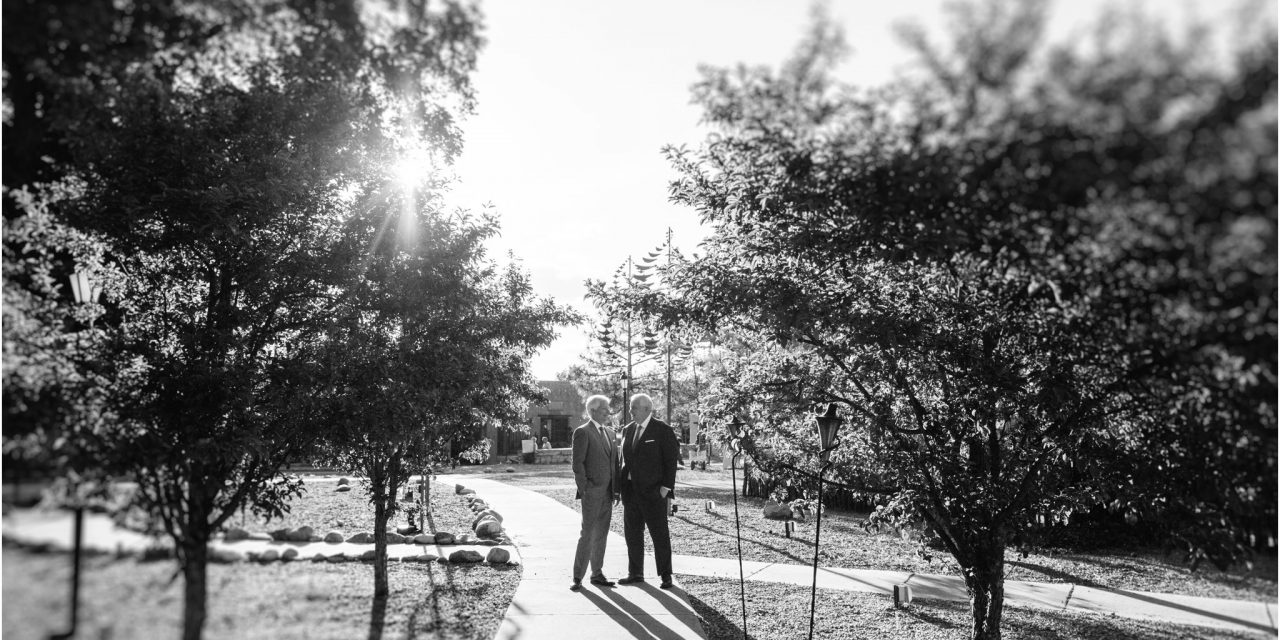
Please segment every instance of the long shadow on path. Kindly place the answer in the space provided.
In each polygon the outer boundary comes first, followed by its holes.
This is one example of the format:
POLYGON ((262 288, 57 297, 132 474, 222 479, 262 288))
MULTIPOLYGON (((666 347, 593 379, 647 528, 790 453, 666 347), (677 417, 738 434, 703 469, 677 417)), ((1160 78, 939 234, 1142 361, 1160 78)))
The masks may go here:
POLYGON ((612 618, 637 639, 644 640, 656 639, 661 640, 681 640, 682 635, 633 603, 621 596, 613 589, 602 589, 603 596, 589 589, 585 589, 580 593, 597 605, 602 612, 612 618))
POLYGON ((1106 588, 1105 586, 1088 579, 1069 573, 1039 564, 1022 561, 1006 561, 1007 565, 1023 568, 1040 573, 1051 578, 1064 582, 1081 586, 1087 586, 1099 588, 1106 588))
POLYGON ((683 606, 683 602, 673 594, 677 593, 685 598, 689 597, 687 591, 678 586, 670 591, 660 589, 646 582, 633 587, 644 591, 656 600, 671 614, 677 616, 688 616, 690 612, 688 608, 683 606))
MULTIPOLYGON (((744 545, 752 545, 766 549, 786 558, 802 563, 813 560, 811 556, 807 558, 796 555, 787 550, 777 547, 755 540, 744 540, 744 545)), ((679 516, 675 516, 676 519, 680 519, 691 526, 704 529, 719 536, 730 537, 734 537, 734 535, 727 527, 730 520, 726 518, 723 520, 726 524, 726 530, 720 530, 705 524, 693 521, 685 517, 679 516)), ((801 543, 811 547, 813 546, 813 542, 805 540, 800 540, 801 543)))

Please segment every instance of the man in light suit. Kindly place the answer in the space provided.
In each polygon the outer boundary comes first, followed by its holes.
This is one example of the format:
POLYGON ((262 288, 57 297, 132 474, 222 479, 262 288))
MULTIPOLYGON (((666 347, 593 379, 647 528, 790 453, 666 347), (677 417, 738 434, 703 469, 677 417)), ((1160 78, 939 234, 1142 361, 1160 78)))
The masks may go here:
POLYGON ((609 399, 601 394, 588 398, 586 404, 589 421, 575 429, 572 436, 572 465, 578 492, 576 497, 582 501, 582 525, 574 562, 571 590, 579 591, 589 562, 591 570, 590 583, 611 588, 616 584, 603 575, 602 566, 611 519, 612 509, 618 498, 617 469, 617 449, 614 431, 605 425, 610 414, 609 399))
POLYGON ((618 581, 623 585, 643 582, 644 528, 648 529, 653 546, 657 571, 664 589, 673 588, 671 549, 668 521, 669 501, 673 499, 677 463, 679 459, 679 443, 672 429, 664 422, 652 417, 653 403, 647 394, 637 394, 632 397, 630 407, 634 421, 625 427, 623 432, 622 461, 619 477, 624 514, 624 533, 628 551, 628 576, 618 581))

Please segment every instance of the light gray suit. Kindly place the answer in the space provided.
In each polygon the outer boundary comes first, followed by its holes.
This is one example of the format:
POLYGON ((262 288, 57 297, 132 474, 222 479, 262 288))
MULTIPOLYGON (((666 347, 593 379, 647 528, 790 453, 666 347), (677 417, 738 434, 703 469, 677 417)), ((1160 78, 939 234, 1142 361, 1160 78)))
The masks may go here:
POLYGON ((603 577, 602 566, 611 519, 612 503, 618 492, 617 473, 617 449, 614 431, 607 427, 599 429, 594 421, 589 421, 572 432, 572 466, 578 491, 577 498, 582 500, 582 526, 576 552, 573 570, 574 582, 580 582, 585 574, 589 562, 593 579, 603 577))

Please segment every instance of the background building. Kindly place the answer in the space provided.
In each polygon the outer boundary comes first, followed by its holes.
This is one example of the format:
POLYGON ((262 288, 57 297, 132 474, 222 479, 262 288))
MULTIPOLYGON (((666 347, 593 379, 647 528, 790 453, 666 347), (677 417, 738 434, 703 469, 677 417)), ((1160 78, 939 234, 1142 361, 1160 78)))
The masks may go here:
POLYGON ((539 444, 542 437, 549 437, 553 448, 566 448, 571 446, 572 430, 585 420, 585 403, 571 382, 556 380, 538 381, 548 392, 549 399, 547 403, 530 407, 526 413, 523 428, 511 429, 502 429, 488 426, 486 435, 493 444, 488 463, 500 462, 509 457, 518 456, 522 453, 522 441, 533 437, 539 444))
POLYGON ((531 407, 526 414, 526 420, 531 432, 540 444, 542 437, 549 437, 553 448, 570 447, 572 430, 585 420, 585 402, 571 382, 555 380, 538 382, 548 390, 549 400, 547 404, 531 407))

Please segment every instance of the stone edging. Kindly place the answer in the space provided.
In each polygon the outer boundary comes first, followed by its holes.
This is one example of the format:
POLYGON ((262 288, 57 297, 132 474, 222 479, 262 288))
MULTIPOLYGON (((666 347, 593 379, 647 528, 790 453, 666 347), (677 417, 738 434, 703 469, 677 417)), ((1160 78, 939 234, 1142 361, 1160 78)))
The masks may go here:
MULTIPOLYGON (((265 532, 252 532, 236 526, 209 542, 209 560, 214 563, 291 561, 309 559, 316 562, 374 561, 373 533, 363 532, 348 536, 334 529, 321 537, 311 526, 265 532)), ((388 532, 387 560, 406 562, 486 563, 492 566, 512 566, 520 564, 502 526, 502 516, 493 510, 470 489, 457 484, 455 491, 468 505, 475 517, 471 523, 472 529, 486 535, 488 540, 475 533, 456 534, 441 531, 430 534, 407 535, 397 532, 388 532)), ((143 535, 130 529, 119 529, 118 524, 112 537, 85 544, 82 552, 86 555, 113 555, 117 558, 136 557, 146 562, 174 558, 173 541, 143 535)), ((3 538, 4 543, 38 553, 71 551, 70 541, 53 541, 25 536, 9 527, 7 518, 3 538)))
MULTIPOLYGON (((454 494, 462 497, 476 516, 471 525, 476 537, 469 534, 454 535, 450 532, 424 533, 412 536, 390 531, 386 533, 388 545, 407 544, 443 546, 451 545, 491 547, 485 555, 474 549, 457 549, 445 556, 427 552, 395 556, 402 562, 485 563, 491 566, 520 564, 512 556, 511 550, 499 545, 507 542, 501 515, 488 507, 487 503, 476 495, 474 490, 457 483, 454 494)), ((243 561, 271 562, 276 560, 287 561, 304 559, 298 547, 289 547, 283 550, 243 551, 229 547, 225 544, 249 540, 308 544, 312 543, 374 545, 374 533, 362 532, 345 537, 341 531, 333 530, 322 536, 317 535, 312 527, 303 526, 291 529, 278 529, 268 533, 252 532, 236 527, 227 531, 221 539, 222 545, 210 545, 210 562, 231 563, 243 561)), ((344 552, 326 554, 317 551, 308 557, 314 562, 374 561, 376 549, 367 549, 356 555, 348 555, 344 552)), ((339 489, 350 486, 343 479, 339 479, 339 489)))

